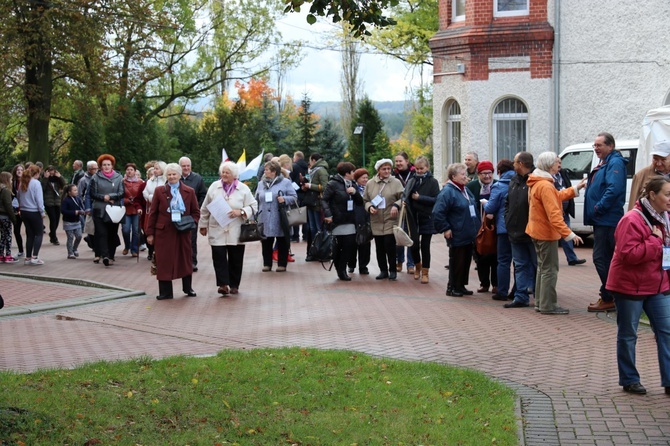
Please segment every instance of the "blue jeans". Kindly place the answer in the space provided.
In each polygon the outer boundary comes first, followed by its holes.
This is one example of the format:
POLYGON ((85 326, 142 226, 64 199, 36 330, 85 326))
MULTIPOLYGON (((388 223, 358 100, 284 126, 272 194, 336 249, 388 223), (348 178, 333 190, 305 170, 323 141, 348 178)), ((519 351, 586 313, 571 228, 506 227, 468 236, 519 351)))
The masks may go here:
POLYGON ((519 243, 511 242, 511 247, 512 255, 515 267, 515 275, 516 289, 513 301, 524 304, 529 304, 530 300, 529 294, 535 291, 535 280, 537 265, 537 258, 535 249, 533 243, 529 241, 519 243))
POLYGON ((510 285, 510 269, 512 258, 512 248, 508 236, 505 232, 504 234, 498 234, 497 241, 497 281, 498 295, 503 296, 508 296, 510 285))
POLYGON ((125 249, 129 249, 133 253, 137 254, 139 250, 139 213, 134 215, 125 215, 123 224, 122 228, 122 232, 124 241, 124 245, 125 249))
MULTIPOLYGON (((562 247, 568 262, 575 261, 578 259, 574 251, 574 243, 572 240, 568 241, 560 238, 559 243, 562 247)), ((564 212, 564 221, 569 228, 570 226, 570 218, 568 214, 564 212)))
POLYGON ((396 246, 396 260, 397 264, 402 264, 405 260, 405 248, 407 251, 407 267, 409 268, 415 266, 412 256, 411 252, 411 248, 407 247, 408 248, 401 246, 396 246))
POLYGON ((640 377, 635 365, 636 359, 636 346, 638 325, 641 313, 644 309, 649 319, 656 338, 657 352, 661 378, 661 386, 670 387, 670 297, 662 294, 654 295, 643 300, 634 300, 622 298, 620 294, 614 293, 617 312, 617 359, 619 374, 619 384, 623 386, 640 382, 640 377))
POLYGON ((605 288, 612 258, 614 253, 615 243, 614 233, 616 228, 607 226, 594 226, 593 262, 601 282, 600 292, 602 300, 606 302, 613 302, 613 295, 605 288))

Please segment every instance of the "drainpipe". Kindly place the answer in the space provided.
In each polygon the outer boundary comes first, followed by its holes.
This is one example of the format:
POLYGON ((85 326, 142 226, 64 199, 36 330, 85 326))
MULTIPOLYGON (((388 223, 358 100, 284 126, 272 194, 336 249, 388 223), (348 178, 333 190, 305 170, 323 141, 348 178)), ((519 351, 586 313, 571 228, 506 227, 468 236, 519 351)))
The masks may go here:
POLYGON ((554 128, 554 146, 557 154, 561 152, 560 141, 560 58, 560 0, 554 0, 554 12, 555 16, 554 31, 553 60, 554 96, 553 106, 554 128))

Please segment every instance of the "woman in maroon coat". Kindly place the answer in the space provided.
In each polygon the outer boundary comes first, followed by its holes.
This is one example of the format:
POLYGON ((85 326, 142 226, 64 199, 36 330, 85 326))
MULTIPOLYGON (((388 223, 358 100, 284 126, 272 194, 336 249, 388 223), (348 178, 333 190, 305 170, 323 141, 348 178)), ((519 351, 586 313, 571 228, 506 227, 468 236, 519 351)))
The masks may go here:
POLYGON ((160 300, 173 298, 172 280, 181 278, 183 291, 187 296, 192 297, 196 296, 195 291, 191 288, 193 271, 191 259, 191 231, 178 232, 173 222, 173 218, 182 218, 189 215, 195 220, 196 226, 200 217, 200 211, 194 190, 179 181, 181 177, 181 167, 175 163, 169 163, 165 170, 168 183, 155 189, 147 224, 147 242, 154 245, 157 274, 157 279, 159 283, 159 294, 156 298, 160 300))

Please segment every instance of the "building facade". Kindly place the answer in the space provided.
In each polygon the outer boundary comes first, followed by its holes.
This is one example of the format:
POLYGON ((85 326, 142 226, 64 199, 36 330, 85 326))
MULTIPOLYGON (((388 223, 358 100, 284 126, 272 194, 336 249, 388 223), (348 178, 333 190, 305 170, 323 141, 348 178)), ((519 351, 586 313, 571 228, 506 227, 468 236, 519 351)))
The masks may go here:
POLYGON ((667 49, 670 30, 665 22, 670 15, 670 3, 666 0, 649 0, 645 2, 605 2, 564 0, 439 0, 440 28, 430 42, 434 61, 434 168, 436 176, 443 177, 445 165, 462 161, 465 152, 476 151, 480 158, 495 162, 523 150, 536 154, 549 150, 559 151, 570 144, 592 141, 597 133, 607 130, 618 139, 635 139, 639 137, 642 120, 647 110, 670 103, 670 54, 667 49))

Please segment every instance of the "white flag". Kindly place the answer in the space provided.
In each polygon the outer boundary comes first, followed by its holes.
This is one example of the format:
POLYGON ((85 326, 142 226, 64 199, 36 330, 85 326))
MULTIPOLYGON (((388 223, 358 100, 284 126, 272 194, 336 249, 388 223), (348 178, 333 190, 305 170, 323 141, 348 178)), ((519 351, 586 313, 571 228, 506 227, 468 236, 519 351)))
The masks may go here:
POLYGON ((230 158, 229 158, 227 153, 225 149, 226 148, 222 148, 222 163, 228 161, 230 161, 230 158))
POLYGON ((256 175, 261 164, 262 158, 264 154, 264 149, 260 154, 249 163, 244 171, 240 172, 239 177, 240 181, 248 180, 256 175))

